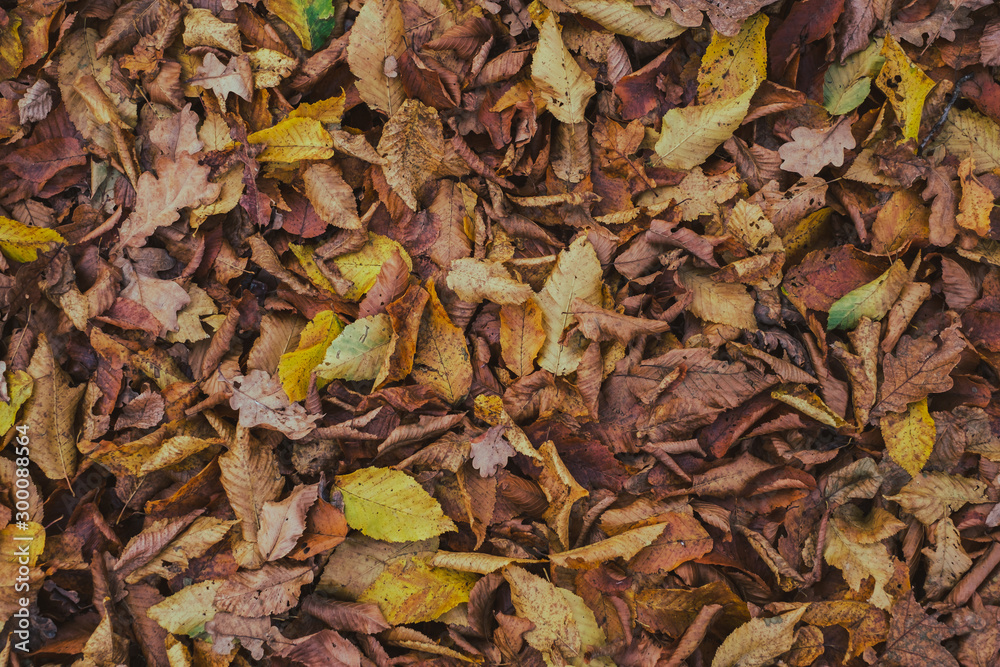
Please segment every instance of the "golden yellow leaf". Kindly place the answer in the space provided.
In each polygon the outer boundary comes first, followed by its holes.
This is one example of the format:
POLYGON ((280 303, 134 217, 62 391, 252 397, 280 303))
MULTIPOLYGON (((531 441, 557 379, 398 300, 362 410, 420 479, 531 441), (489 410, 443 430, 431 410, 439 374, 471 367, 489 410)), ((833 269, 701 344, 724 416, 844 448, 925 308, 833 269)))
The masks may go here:
POLYGON ((0 530, 0 560, 12 563, 34 567, 37 563, 44 550, 46 537, 45 527, 40 524, 32 521, 26 521, 23 527, 17 524, 11 524, 0 530), (21 561, 26 555, 27 563, 21 561))
POLYGON ((907 512, 914 515, 923 525, 930 525, 949 516, 968 503, 978 504, 988 502, 985 492, 987 488, 985 484, 976 480, 956 475, 951 475, 939 472, 922 472, 901 489, 899 493, 885 498, 898 503, 907 512))
POLYGON ((9 402, 0 402, 0 433, 6 433, 15 423, 18 411, 31 395, 33 387, 33 379, 26 371, 18 370, 4 375, 7 385, 9 402))
POLYGON ((289 26, 301 42, 304 49, 310 51, 320 48, 330 35, 337 23, 334 6, 331 0, 265 0, 265 6, 289 26))
POLYGON ((569 52, 563 40, 559 23, 555 14, 537 2, 533 2, 532 9, 539 32, 539 41, 532 58, 531 77, 548 109, 559 122, 571 124, 584 122, 587 103, 596 92, 594 80, 584 72, 569 52))
POLYGON ((344 511, 348 525, 370 537, 389 542, 402 542, 422 540, 448 532, 457 530, 456 526, 443 512, 438 502, 405 472, 388 468, 368 467, 336 478, 336 483, 344 498, 344 511))
POLYGON ((804 385, 786 385, 772 391, 770 396, 798 410, 804 414, 828 426, 835 428, 846 426, 847 422, 832 410, 823 400, 804 385))
POLYGON ((777 657, 791 649, 795 639, 794 628, 808 608, 804 606, 796 610, 771 618, 755 618, 733 631, 718 648, 712 663, 712 667, 760 667, 771 664, 777 657))
POLYGON ((332 260, 342 277, 352 282, 352 286, 343 296, 348 299, 354 301, 360 300, 374 284, 384 263, 390 259, 394 252, 398 252, 406 264, 408 269, 412 271, 413 265, 409 255, 400 243, 389 238, 369 231, 368 236, 368 242, 357 251, 338 256, 332 260))
POLYGON ((387 182, 406 204, 414 211, 418 210, 417 195, 425 184, 435 179, 445 152, 443 126, 436 110, 415 99, 407 99, 391 117, 385 126, 378 147, 378 152, 384 160, 383 170, 387 182))
POLYGON ((716 31, 703 56, 698 76, 698 104, 706 104, 738 96, 748 91, 755 91, 767 77, 767 47, 764 34, 769 20, 764 14, 758 14, 745 22, 736 36, 730 38, 716 31))
POLYGON ((165 629, 174 634, 185 634, 193 637, 204 632, 204 624, 213 619, 217 611, 214 601, 217 591, 224 585, 224 580, 210 580, 189 585, 148 609, 147 615, 165 629))
POLYGON ((24 50, 18 30, 23 20, 18 17, 10 17, 5 25, 0 31, 0 81, 6 81, 17 76, 21 69, 24 55, 24 50))
POLYGON ((265 89, 279 86, 283 80, 291 75, 297 64, 297 60, 278 51, 264 48, 251 51, 248 55, 255 89, 265 89))
POLYGON ((628 0, 564 0, 566 4, 584 16, 600 24, 612 32, 643 41, 654 42, 675 37, 687 29, 671 19, 669 12, 663 16, 658 16, 646 7, 637 6, 628 0))
POLYGON ((452 323, 437 295, 433 279, 426 284, 430 298, 423 314, 417 337, 417 347, 411 374, 414 380, 433 389, 450 403, 455 404, 465 397, 471 386, 473 372, 468 348, 464 332, 452 323))
MULTIPOLYGON (((333 341, 344 329, 344 325, 333 311, 321 311, 306 326, 300 335, 299 343, 295 351, 283 354, 277 368, 284 389, 290 400, 299 401, 306 398, 312 371, 324 360, 328 348, 333 341)), ((321 387, 329 381, 317 379, 317 386, 321 387)))
POLYGON ((546 337, 538 356, 538 364, 544 369, 557 375, 566 375, 575 371, 582 358, 587 343, 581 334, 575 333, 563 341, 563 332, 576 322, 576 318, 572 313, 572 304, 575 297, 593 305, 601 305, 602 268, 596 252, 585 235, 580 235, 569 248, 560 252, 553 270, 545 282, 543 289, 532 298, 541 311, 543 328, 546 337))
POLYGON ((550 561, 560 566, 580 569, 595 566, 601 563, 620 558, 628 560, 659 537, 666 527, 666 523, 657 523, 651 525, 630 529, 604 540, 564 552, 549 555, 550 561))
POLYGON ((533 622, 535 627, 524 635, 525 640, 533 647, 540 651, 547 664, 551 665, 570 660, 580 655, 583 647, 580 632, 574 620, 573 609, 568 601, 553 584, 516 566, 507 566, 502 572, 511 589, 511 599, 518 615, 533 622))
POLYGON ((265 148, 256 158, 262 162, 279 162, 290 163, 305 159, 320 160, 332 157, 334 153, 333 140, 320 121, 310 118, 286 118, 274 126, 254 133, 248 136, 248 142, 252 144, 264 144, 265 148))
POLYGON ((0 216, 0 248, 7 257, 15 261, 24 263, 35 261, 39 251, 49 250, 57 244, 64 244, 68 241, 53 229, 29 226, 15 220, 0 216))
POLYGON ((891 605, 891 600, 884 587, 893 576, 893 562, 884 544, 880 541, 857 542, 844 532, 857 517, 845 508, 855 506, 847 505, 838 509, 828 524, 823 556, 827 563, 841 570, 844 578, 853 591, 858 591, 866 577, 872 577, 874 581, 874 589, 869 600, 874 605, 882 609, 888 609, 891 605))
POLYGON ((348 325, 344 329, 327 348, 325 357, 315 369, 318 378, 330 379, 343 379, 355 381, 376 379, 380 375, 395 344, 390 319, 385 313, 379 314, 359 319, 348 325))
POLYGON ((720 99, 708 104, 671 109, 663 116, 661 132, 653 147, 658 157, 653 161, 671 169, 686 170, 702 164, 719 146, 732 136, 745 117, 754 91, 749 90, 735 97, 720 99))
POLYGON ((469 594, 477 579, 476 575, 429 565, 424 558, 407 557, 391 561, 374 582, 359 596, 358 601, 377 603, 386 620, 393 625, 433 621, 458 605, 469 601, 469 594))
POLYGON ((1000 125, 991 119, 972 110, 960 109, 952 109, 942 129, 933 142, 943 145, 952 153, 962 159, 971 158, 974 163, 974 170, 976 174, 1000 168, 1000 125))
POLYGON ((896 113, 903 130, 903 140, 917 138, 925 98, 936 84, 917 66, 912 62, 891 34, 886 34, 881 53, 886 60, 876 79, 876 84, 885 94, 896 113))
POLYGON ((300 104, 288 114, 288 118, 312 118, 326 124, 340 124, 344 111, 346 100, 346 92, 340 95, 313 103, 304 103, 300 104))
POLYGON ((958 225, 973 232, 981 237, 986 237, 990 230, 990 216, 994 207, 994 198, 992 192, 978 180, 974 174, 973 158, 963 159, 959 167, 959 177, 962 187, 962 195, 956 220, 958 225))
POLYGON ((29 429, 31 441, 30 458, 49 479, 60 479, 71 480, 77 469, 76 409, 86 389, 86 384, 71 388, 69 375, 64 372, 54 358, 47 336, 41 333, 27 370, 33 381, 32 394, 24 405, 24 420, 29 429))
POLYGON ((903 413, 890 413, 881 418, 880 427, 890 457, 913 477, 917 476, 929 458, 933 449, 936 437, 936 429, 934 420, 928 412, 927 399, 925 399, 909 404, 907 411, 903 413))
POLYGON ((387 69, 391 70, 403 56, 406 46, 403 15, 398 0, 369 0, 364 3, 351 29, 347 53, 347 59, 351 72, 357 79, 356 87, 361 98, 365 103, 391 117, 398 111, 406 98, 401 77, 387 75, 387 69))

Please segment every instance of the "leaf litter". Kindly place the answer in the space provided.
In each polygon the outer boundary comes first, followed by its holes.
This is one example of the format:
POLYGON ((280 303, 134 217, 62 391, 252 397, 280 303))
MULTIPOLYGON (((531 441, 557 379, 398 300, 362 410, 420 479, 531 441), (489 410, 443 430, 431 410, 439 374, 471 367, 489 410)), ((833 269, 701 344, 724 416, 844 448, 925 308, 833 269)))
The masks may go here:
POLYGON ((198 0, 24 1, 0 10, 0 423, 6 436, 0 463, 0 659, 6 664, 145 665, 741 665, 995 665, 1000 658, 1000 409, 1000 227, 993 229, 1000 180, 1000 9, 989 1, 525 0, 198 0), (21 606, 31 615, 27 641, 10 631, 21 606))

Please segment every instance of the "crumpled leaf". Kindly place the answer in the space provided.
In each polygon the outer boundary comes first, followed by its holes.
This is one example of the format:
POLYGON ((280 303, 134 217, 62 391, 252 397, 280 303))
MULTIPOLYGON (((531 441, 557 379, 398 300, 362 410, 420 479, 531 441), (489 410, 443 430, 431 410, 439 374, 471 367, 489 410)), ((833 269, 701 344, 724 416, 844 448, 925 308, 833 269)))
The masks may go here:
POLYGON ((434 178, 444 157, 444 140, 442 123, 435 109, 427 106, 418 100, 408 99, 399 106, 387 123, 377 149, 384 160, 385 178, 392 188, 413 211, 418 209, 417 195, 425 185, 434 178))
POLYGON ((231 407, 239 412, 239 422, 243 427, 264 426, 281 432, 291 439, 299 439, 309 434, 315 427, 316 415, 309 415, 301 405, 291 403, 282 386, 280 380, 259 369, 254 369, 245 376, 239 374, 227 379, 223 374, 223 379, 233 392, 230 401, 231 407))
POLYGON ((803 607, 773 618, 756 618, 737 629, 727 637, 716 653, 711 667, 760 667, 771 663, 777 657, 791 649, 794 639, 794 627, 804 614, 807 608, 803 607))
POLYGON ((922 523, 929 526, 937 521, 947 518, 953 513, 968 503, 979 503, 988 502, 985 495, 986 485, 981 482, 960 476, 936 472, 924 472, 917 476, 900 490, 897 495, 886 496, 887 500, 897 501, 905 511, 913 515, 922 523))

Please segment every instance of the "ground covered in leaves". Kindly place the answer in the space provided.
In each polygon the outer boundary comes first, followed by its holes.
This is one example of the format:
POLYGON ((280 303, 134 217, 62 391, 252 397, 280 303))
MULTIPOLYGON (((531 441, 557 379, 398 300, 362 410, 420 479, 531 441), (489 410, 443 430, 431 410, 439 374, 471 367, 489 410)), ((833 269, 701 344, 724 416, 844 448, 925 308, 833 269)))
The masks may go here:
POLYGON ((1000 8, 987 0, 345 0, 30 0, 0 9, 0 341, 2 345, 0 495, 0 662, 18 665, 526 665, 991 667, 1000 661, 1000 408, 991 400, 1000 387, 1000 124, 1000 8))

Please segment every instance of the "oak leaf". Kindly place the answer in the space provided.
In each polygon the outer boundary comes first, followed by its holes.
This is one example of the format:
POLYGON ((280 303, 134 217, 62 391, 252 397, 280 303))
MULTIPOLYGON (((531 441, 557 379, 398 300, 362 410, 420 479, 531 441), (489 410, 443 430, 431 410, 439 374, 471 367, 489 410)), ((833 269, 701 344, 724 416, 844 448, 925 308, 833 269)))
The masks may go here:
POLYGON ((291 439, 299 439, 309 434, 315 427, 316 416, 307 414, 301 405, 291 403, 279 379, 261 370, 252 370, 246 376, 236 375, 231 378, 222 377, 232 391, 230 402, 231 407, 239 412, 239 424, 244 427, 262 426, 279 431, 291 439))
POLYGON ((778 150, 779 155, 783 160, 781 166, 783 170, 798 173, 806 177, 813 177, 828 165, 843 166, 845 150, 853 149, 856 143, 851 130, 852 118, 844 117, 829 128, 816 130, 805 127, 797 127, 791 131, 792 141, 781 146, 778 150))
POLYGON ((250 102, 253 91, 253 76, 249 58, 244 55, 232 56, 225 66, 214 53, 209 52, 188 83, 212 90, 218 99, 221 109, 225 112, 228 95, 232 93, 250 102))

